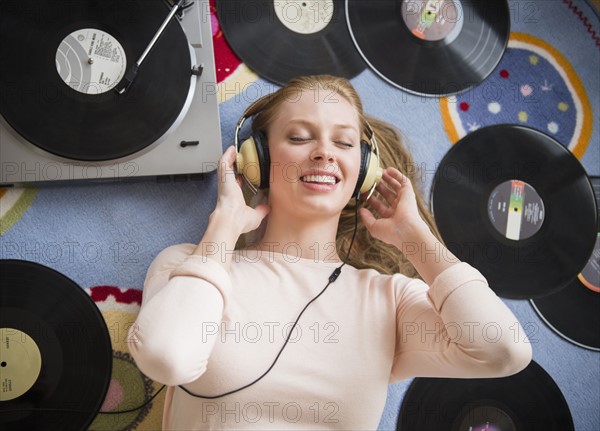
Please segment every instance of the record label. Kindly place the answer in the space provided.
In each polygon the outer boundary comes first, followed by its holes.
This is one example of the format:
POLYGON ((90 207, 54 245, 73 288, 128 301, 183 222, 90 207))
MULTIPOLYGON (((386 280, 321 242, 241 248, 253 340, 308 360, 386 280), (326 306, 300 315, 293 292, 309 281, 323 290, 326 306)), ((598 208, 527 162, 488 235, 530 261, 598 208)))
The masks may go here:
MULTIPOLYGON (((464 417, 458 417, 457 422, 458 426, 454 426, 453 429, 463 431, 517 431, 517 427, 509 414, 502 409, 491 405, 480 405, 473 407, 467 407, 464 417)), ((497 402, 492 401, 489 403, 497 404, 497 402)))
POLYGON ((600 293, 600 233, 598 233, 593 253, 588 262, 584 268, 578 276, 579 282, 580 280, 582 284, 593 292, 600 293))
POLYGON ((70 87, 83 94, 101 94, 112 90, 121 80, 125 74, 127 62, 124 48, 115 37, 104 31, 92 28, 85 28, 73 32, 63 39, 56 52, 56 68, 62 80, 70 87))
POLYGON ((543 223, 544 215, 544 205, 542 200, 536 191, 532 186, 525 182, 513 179, 508 181, 503 182, 493 189, 488 202, 488 216, 493 226, 505 237, 512 240, 521 240, 529 238, 539 231, 543 223))
POLYGON ((294 0, 289 0, 285 1, 276 1, 273 3, 276 15, 283 25, 290 30, 296 33, 303 34, 312 34, 317 33, 325 28, 330 22, 332 18, 334 9, 333 0, 306 0, 302 1, 294 0))
POLYGON ((402 17, 406 25, 413 35, 421 39, 431 41, 436 41, 445 39, 448 44, 459 34, 463 23, 463 14, 458 0, 404 0, 402 4, 402 17))
POLYGON ((40 351, 36 342, 25 333, 13 328, 0 328, 0 401, 8 401, 19 397, 27 392, 36 382, 40 374, 42 364, 40 351))

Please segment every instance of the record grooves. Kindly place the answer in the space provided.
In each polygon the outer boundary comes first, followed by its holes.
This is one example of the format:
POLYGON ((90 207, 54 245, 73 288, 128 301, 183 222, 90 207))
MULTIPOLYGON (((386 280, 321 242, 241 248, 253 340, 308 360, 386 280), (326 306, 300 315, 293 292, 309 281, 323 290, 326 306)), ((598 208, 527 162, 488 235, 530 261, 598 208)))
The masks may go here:
POLYGON ((398 418, 397 431, 437 431, 441 430, 460 431, 518 431, 522 430, 541 431, 569 431, 575 429, 570 409, 560 389, 549 374, 533 360, 525 369, 514 375, 502 378, 457 379, 453 378, 416 378, 409 387, 403 400, 398 418))
MULTIPOLYGON (((580 347, 600 352, 600 224, 593 252, 582 272, 562 290, 554 294, 530 300, 535 311, 546 324, 561 337, 580 347)), ((591 178, 596 194, 596 203, 600 205, 600 177, 591 178)))
POLYGON ((0 429, 15 431, 46 430, 83 430, 87 428, 98 412, 107 392, 111 374, 112 360, 112 349, 107 327, 101 313, 88 295, 74 282, 56 271, 36 263, 17 260, 0 260, 0 330, 2 334, 2 389, 0 407, 0 429))
POLYGON ((443 96, 461 92, 481 83, 494 69, 500 61, 506 48, 510 31, 510 16, 507 0, 466 1, 452 0, 438 1, 416 0, 393 1, 383 0, 348 0, 346 4, 348 24, 354 43, 369 66, 385 80, 396 87, 412 93, 429 96, 443 96))
POLYGON ((173 19, 140 68, 135 82, 125 94, 120 95, 113 91, 100 92, 96 87, 77 91, 63 79, 83 79, 93 65, 94 55, 111 59, 108 70, 100 75, 104 83, 122 75, 109 73, 111 66, 127 70, 136 62, 170 11, 162 0, 93 0, 82 2, 47 0, 31 2, 4 0, 0 4, 0 54, 4 60, 0 64, 0 111, 8 123, 27 140, 42 149, 58 156, 85 161, 100 161, 120 158, 137 152, 156 141, 167 132, 179 115, 190 93, 192 75, 190 49, 182 27, 173 19), (91 39, 94 44, 94 51, 76 53, 77 37, 91 39), (89 60, 80 57, 91 55, 89 60))
POLYGON ((291 78, 306 75, 329 74, 350 79, 365 69, 366 65, 353 44, 347 28, 343 0, 308 1, 272 1, 250 2, 243 0, 218 0, 216 4, 219 23, 227 41, 238 57, 262 77, 275 83, 283 85, 291 78))

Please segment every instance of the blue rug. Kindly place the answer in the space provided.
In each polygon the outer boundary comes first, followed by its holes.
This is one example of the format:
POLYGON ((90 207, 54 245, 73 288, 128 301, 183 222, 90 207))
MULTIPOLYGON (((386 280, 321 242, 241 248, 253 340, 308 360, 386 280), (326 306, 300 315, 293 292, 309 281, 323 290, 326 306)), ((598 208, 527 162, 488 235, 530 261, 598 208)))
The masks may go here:
MULTIPOLYGON (((583 0, 541 0, 537 1, 510 1, 511 33, 508 49, 496 70, 480 85, 456 97, 435 98, 410 95, 388 84, 368 69, 352 80, 363 100, 366 111, 396 125, 405 132, 415 159, 422 169, 423 191, 428 196, 435 171, 445 153, 461 136, 486 125, 508 123, 527 125, 553 136, 579 159, 589 175, 600 175, 600 135, 598 118, 600 111, 600 21, 593 7, 583 0)), ((188 182, 161 182, 151 179, 125 183, 79 184, 61 184, 47 187, 0 190, 0 258, 31 260, 58 270, 89 291, 99 286, 117 287, 122 291, 141 290, 147 268, 159 251, 172 244, 199 241, 215 204, 216 176, 212 173, 188 182)), ((527 300, 505 300, 524 326, 532 343, 534 358, 554 379, 564 395, 571 410, 577 431, 598 431, 600 427, 600 354, 575 346, 556 335, 539 318, 527 300)), ((235 124, 245 107, 258 97, 275 89, 274 85, 258 77, 226 50, 217 22, 213 20, 219 79, 221 128, 224 148, 232 144, 235 124)), ((387 403, 379 430, 395 430, 399 407, 410 381, 390 385, 387 403)), ((135 425, 119 427, 123 429, 152 429, 152 424, 144 428, 135 420, 135 425)), ((158 401, 153 408, 161 410, 158 401)))

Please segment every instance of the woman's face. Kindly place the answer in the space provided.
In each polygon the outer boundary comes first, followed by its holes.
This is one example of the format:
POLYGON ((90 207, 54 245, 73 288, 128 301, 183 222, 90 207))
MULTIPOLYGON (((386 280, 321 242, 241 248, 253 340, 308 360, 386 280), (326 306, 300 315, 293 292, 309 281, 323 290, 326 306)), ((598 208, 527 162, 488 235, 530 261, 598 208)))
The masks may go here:
POLYGON ((322 216, 338 215, 351 198, 357 181, 360 165, 360 132, 358 116, 354 107, 344 98, 331 90, 317 88, 304 91, 283 103, 277 115, 268 130, 268 142, 271 164, 270 190, 269 191, 270 203, 274 208, 278 205, 298 216, 318 214, 322 216))

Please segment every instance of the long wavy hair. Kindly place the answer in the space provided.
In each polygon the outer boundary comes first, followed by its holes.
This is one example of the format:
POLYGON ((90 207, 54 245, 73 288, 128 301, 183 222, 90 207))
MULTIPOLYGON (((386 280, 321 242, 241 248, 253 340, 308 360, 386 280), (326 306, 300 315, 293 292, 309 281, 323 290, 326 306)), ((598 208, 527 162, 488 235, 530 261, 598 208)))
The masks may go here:
MULTIPOLYGON (((404 138, 399 130, 389 124, 364 113, 362 103, 355 89, 347 79, 326 75, 296 77, 291 80, 282 88, 259 99, 247 108, 244 117, 252 117, 252 133, 261 132, 268 136, 268 131, 283 102, 296 100, 300 92, 310 90, 326 91, 326 96, 332 100, 339 95, 347 100, 356 110, 363 136, 367 121, 373 131, 378 143, 380 155, 380 163, 382 168, 393 166, 397 168, 409 178, 415 191, 419 213, 436 237, 441 241, 440 236, 431 213, 426 205, 418 179, 420 175, 411 155, 404 143, 404 138)), ((386 274, 401 273, 410 277, 420 277, 414 267, 397 248, 372 237, 359 219, 356 237, 347 263, 357 268, 371 268, 386 274)), ((336 244, 339 255, 346 257, 353 236, 357 201, 353 197, 341 213, 336 239, 336 244)), ((260 239, 251 233, 241 236, 236 248, 251 246, 254 241, 260 239)), ((252 193, 247 187, 244 191, 247 201, 256 201, 256 196, 252 197, 252 193)))

